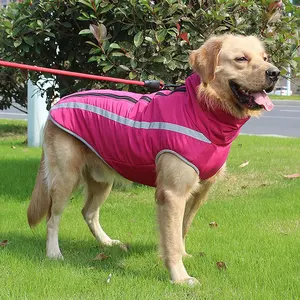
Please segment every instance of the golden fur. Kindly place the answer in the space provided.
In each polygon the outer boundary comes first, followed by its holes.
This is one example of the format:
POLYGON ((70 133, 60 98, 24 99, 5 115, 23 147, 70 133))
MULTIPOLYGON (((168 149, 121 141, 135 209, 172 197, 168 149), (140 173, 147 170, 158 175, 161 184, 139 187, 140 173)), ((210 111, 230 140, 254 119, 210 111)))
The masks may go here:
MULTIPOLYGON (((118 174, 107 166, 90 150, 83 143, 60 129, 48 120, 45 128, 42 158, 31 200, 28 210, 28 220, 31 227, 35 225, 47 214, 47 256, 51 258, 63 258, 58 243, 58 229, 60 217, 72 192, 78 187, 79 183, 84 183, 85 189, 85 204, 82 210, 82 214, 92 233, 101 244, 108 246, 121 243, 112 239, 105 233, 99 223, 99 208, 109 194, 113 183, 122 179, 118 174)), ((229 79, 235 80, 242 86, 254 91, 260 91, 270 87, 271 83, 266 77, 266 70, 273 66, 265 60, 266 55, 262 44, 257 38, 227 35, 211 38, 199 49, 191 52, 190 62, 194 70, 199 73, 203 81, 199 88, 199 93, 207 98, 207 106, 213 109, 217 106, 238 118, 260 114, 259 111, 252 111, 237 101, 228 84, 229 79), (235 58, 245 55, 250 59, 247 63, 236 62, 235 58)), ((169 153, 165 153, 160 156, 156 166, 157 176, 156 196, 158 220, 160 232, 160 246, 162 257, 168 269, 173 282, 193 284, 198 283, 196 279, 189 276, 184 266, 182 258, 186 256, 185 239, 193 219, 200 206, 205 200, 210 188, 217 178, 224 171, 225 165, 213 178, 200 182, 198 176, 194 170, 177 157, 169 153)))
POLYGON ((217 37, 212 37, 201 47, 197 50, 192 51, 190 57, 190 63, 195 71, 201 74, 202 83, 198 91, 199 94, 207 95, 207 103, 212 108, 218 106, 232 115, 238 118, 243 118, 247 116, 260 116, 261 110, 250 110, 240 105, 233 96, 228 84, 228 80, 233 80, 243 87, 255 91, 261 91, 268 88, 272 85, 266 76, 266 70, 274 66, 266 60, 268 58, 263 45, 255 36, 249 36, 245 37, 229 35, 224 35, 217 37), (249 62, 245 63, 235 62, 235 58, 244 55, 249 58, 249 62))

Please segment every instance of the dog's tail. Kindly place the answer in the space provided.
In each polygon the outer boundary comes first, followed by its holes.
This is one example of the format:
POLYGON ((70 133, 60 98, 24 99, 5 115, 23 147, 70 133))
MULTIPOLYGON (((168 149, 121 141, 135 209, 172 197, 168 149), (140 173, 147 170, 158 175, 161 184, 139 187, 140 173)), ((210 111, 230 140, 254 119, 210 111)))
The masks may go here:
POLYGON ((51 204, 51 200, 49 194, 46 180, 45 167, 45 158, 43 150, 39 170, 37 176, 35 185, 27 212, 27 216, 30 227, 33 227, 37 225, 48 212, 50 209, 51 204))

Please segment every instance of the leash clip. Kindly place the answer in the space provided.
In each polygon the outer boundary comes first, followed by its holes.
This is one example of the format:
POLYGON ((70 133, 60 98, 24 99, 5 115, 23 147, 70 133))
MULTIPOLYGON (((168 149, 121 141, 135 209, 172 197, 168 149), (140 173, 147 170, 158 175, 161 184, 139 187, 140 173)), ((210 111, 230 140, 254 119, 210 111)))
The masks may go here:
POLYGON ((163 82, 162 82, 158 80, 145 80, 144 82, 144 86, 150 90, 154 90, 156 91, 162 89, 164 86, 163 82))

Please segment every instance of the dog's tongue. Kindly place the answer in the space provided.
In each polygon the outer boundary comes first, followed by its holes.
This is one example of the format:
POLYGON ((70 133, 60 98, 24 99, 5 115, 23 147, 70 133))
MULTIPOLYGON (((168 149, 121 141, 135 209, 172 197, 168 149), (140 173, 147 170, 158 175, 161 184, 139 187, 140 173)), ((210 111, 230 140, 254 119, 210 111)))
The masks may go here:
POLYGON ((271 111, 273 109, 274 105, 266 93, 264 91, 262 92, 258 92, 251 94, 254 98, 254 101, 259 105, 263 106, 266 111, 271 111))

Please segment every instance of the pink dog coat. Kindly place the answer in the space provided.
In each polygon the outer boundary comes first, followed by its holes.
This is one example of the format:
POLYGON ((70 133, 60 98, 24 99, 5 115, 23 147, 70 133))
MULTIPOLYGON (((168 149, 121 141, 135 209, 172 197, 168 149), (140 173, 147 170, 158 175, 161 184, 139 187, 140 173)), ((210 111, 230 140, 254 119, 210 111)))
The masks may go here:
POLYGON ((200 78, 196 73, 186 79, 185 85, 173 91, 164 90, 150 94, 140 94, 122 91, 104 90, 93 90, 73 94, 65 97, 52 107, 50 111, 50 118, 56 125, 85 143, 90 149, 108 165, 124 177, 132 181, 151 186, 155 186, 156 176, 156 162, 162 153, 168 152, 177 156, 192 167, 199 175, 200 179, 205 180, 214 175, 223 165, 227 159, 232 141, 237 137, 242 126, 249 118, 237 119, 220 110, 207 110, 204 99, 197 99, 197 88, 200 83, 200 78))

